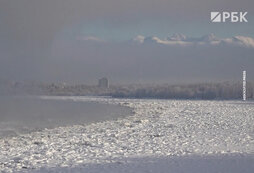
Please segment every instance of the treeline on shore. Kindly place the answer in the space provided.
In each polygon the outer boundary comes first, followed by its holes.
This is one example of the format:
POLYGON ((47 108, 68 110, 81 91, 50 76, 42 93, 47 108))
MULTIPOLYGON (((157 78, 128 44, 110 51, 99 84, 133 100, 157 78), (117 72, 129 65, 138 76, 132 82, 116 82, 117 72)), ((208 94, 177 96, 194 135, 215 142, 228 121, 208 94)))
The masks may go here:
MULTIPOLYGON (((232 82, 211 83, 189 84, 182 84, 174 85, 164 84, 150 85, 146 84, 121 85, 112 85, 108 88, 104 88, 96 86, 90 85, 78 84, 80 85, 71 85, 60 83, 53 83, 49 84, 41 83, 21 83, 14 82, 1 85, 0 83, 0 96, 1 92, 7 94, 18 94, 41 95, 68 96, 109 96, 117 98, 146 98, 169 99, 203 99, 207 100, 220 99, 242 99, 242 92, 243 88, 241 82, 232 83, 232 82)), ((247 89, 246 95, 248 99, 254 99, 254 82, 247 82, 246 90, 247 89)))
MULTIPOLYGON (((122 87, 111 93, 112 97, 124 98, 128 97, 129 98, 148 98, 171 99, 204 99, 208 100, 217 99, 241 99, 243 91, 242 83, 236 83, 224 82, 222 83, 211 83, 193 84, 185 85, 187 84, 177 85, 165 85, 143 86, 136 86, 122 87)), ((254 98, 254 83, 247 83, 247 98, 254 98)))

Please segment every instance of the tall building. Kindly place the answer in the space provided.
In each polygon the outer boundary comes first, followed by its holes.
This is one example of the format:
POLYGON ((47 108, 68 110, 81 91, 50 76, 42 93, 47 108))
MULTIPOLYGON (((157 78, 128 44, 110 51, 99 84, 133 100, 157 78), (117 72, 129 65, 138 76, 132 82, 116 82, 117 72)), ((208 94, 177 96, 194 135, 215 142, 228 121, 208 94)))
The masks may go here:
POLYGON ((104 77, 98 80, 98 87, 104 88, 108 88, 109 87, 109 83, 107 78, 105 77, 104 77))

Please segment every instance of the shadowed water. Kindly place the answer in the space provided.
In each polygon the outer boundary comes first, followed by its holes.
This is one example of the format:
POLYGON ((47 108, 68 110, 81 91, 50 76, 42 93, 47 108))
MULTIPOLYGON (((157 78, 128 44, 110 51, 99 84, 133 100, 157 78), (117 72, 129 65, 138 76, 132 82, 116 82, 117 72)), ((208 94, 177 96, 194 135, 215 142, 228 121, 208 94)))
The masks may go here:
POLYGON ((70 100, 52 100, 42 99, 38 97, 23 97, 0 97, 0 137, 7 136, 14 136, 18 133, 27 133, 33 131, 37 131, 46 128, 53 128, 58 126, 62 126, 78 124, 84 124, 101 121, 119 118, 130 114, 131 113, 130 109, 122 106, 105 104, 85 101, 87 102, 80 101, 76 102, 70 100))

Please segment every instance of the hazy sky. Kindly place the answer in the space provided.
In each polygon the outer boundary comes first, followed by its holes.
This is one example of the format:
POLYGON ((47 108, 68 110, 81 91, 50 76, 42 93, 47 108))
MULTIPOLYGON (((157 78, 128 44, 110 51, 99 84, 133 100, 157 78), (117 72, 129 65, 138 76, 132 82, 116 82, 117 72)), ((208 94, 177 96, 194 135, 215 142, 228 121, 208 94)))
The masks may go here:
POLYGON ((239 80, 243 69, 247 70, 248 77, 254 80, 254 59, 253 55, 254 51, 253 41, 254 35, 254 0, 248 0, 157 0, 24 0, 0 0, 0 79, 20 80, 89 82, 95 82, 98 77, 106 76, 115 82, 186 82, 225 80, 239 80), (248 23, 210 23, 210 11, 247 11, 248 23), (176 33, 187 35, 187 39, 181 38, 178 42, 170 40, 171 36, 176 33), (218 38, 202 37, 213 32, 218 38), (132 39, 139 35, 138 39, 132 39))

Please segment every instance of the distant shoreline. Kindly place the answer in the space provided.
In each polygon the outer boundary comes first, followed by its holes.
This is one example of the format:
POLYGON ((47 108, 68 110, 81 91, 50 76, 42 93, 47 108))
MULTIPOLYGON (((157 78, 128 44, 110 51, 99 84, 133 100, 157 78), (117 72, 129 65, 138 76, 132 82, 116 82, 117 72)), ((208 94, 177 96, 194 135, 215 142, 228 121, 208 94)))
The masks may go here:
MULTIPOLYGON (((173 85, 165 84, 140 84, 118 85, 111 85, 108 87, 97 87, 99 86, 80 84, 72 85, 57 83, 31 83, 33 84, 25 83, 15 83, 7 84, 4 86, 0 86, 0 95, 38 95, 61 96, 98 96, 118 98, 124 98, 147 99, 165 99, 188 100, 242 100, 242 82, 222 82, 220 83, 208 83, 186 84, 173 85)), ((250 100, 254 99, 254 82, 247 82, 247 99, 250 100)))

